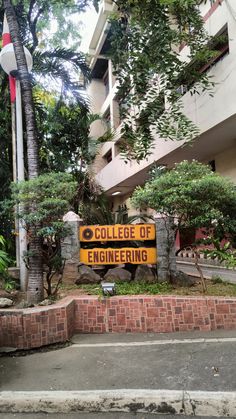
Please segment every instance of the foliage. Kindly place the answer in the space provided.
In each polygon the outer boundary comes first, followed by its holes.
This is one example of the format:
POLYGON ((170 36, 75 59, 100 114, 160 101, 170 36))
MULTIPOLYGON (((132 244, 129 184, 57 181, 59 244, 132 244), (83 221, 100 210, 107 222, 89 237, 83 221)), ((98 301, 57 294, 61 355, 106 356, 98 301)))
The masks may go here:
POLYGON ((65 171, 69 170, 76 178, 80 176, 87 166, 93 159, 95 154, 91 151, 90 146, 93 139, 89 136, 89 132, 91 123, 101 118, 98 115, 89 113, 87 109, 75 103, 67 102, 62 99, 57 100, 52 94, 40 110, 39 117, 41 136, 40 158, 42 171, 65 171))
POLYGON ((11 260, 6 249, 6 241, 2 235, 0 235, 0 276, 5 277, 7 269, 11 262, 11 260))
MULTIPOLYGON (((84 88, 79 79, 79 71, 88 79, 89 73, 85 55, 78 51, 80 40, 79 30, 80 26, 73 18, 74 15, 84 11, 87 5, 91 3, 89 0, 60 0, 47 2, 47 0, 15 0, 14 4, 23 42, 28 48, 33 56, 34 63, 32 76, 34 81, 44 89, 51 91, 57 90, 59 94, 76 101, 85 104, 85 99, 81 92, 84 88)), ((0 6, 0 30, 2 30, 2 26, 4 10, 0 6)))
POLYGON ((180 87, 184 86, 193 94, 203 90, 212 90, 214 83, 207 75, 198 70, 216 54, 213 47, 214 43, 209 39, 204 29, 204 23, 198 7, 199 2, 191 0, 115 0, 117 11, 111 18, 111 29, 109 35, 111 46, 109 53, 113 62, 117 79, 119 83, 118 97, 122 106, 121 113, 122 120, 123 150, 127 159, 142 160, 152 152, 153 142, 153 136, 156 134, 165 139, 190 141, 198 135, 198 129, 185 115, 181 98, 180 87), (187 44, 189 47, 187 60, 183 61, 180 56, 180 47, 187 44), (127 109, 131 110, 127 115, 127 109))
POLYGON ((113 224, 113 219, 110 204, 106 195, 102 192, 101 188, 95 191, 93 186, 95 186, 92 181, 88 186, 83 187, 83 198, 80 202, 78 199, 79 204, 78 207, 78 211, 83 220, 84 223, 88 225, 94 225, 98 224, 102 225, 113 224), (92 193, 89 194, 90 189, 92 193))
POLYGON ((220 263, 224 262, 227 268, 236 268, 236 250, 232 247, 232 243, 229 241, 222 243, 218 237, 213 237, 215 236, 211 235, 206 238, 203 242, 206 246, 208 245, 212 245, 215 247, 206 248, 202 251, 206 256, 211 258, 213 259, 217 259, 220 263))
MULTIPOLYGON (((165 294, 170 292, 171 288, 170 284, 166 283, 161 283, 163 284, 158 283, 148 284, 144 282, 134 282, 130 282, 116 283, 115 287, 117 295, 128 295, 151 294, 165 294)), ((102 290, 100 285, 96 284, 91 285, 89 284, 79 285, 79 287, 88 293, 94 294, 102 296, 102 290)))
POLYGON ((8 96, 4 88, 3 84, 3 80, 1 80, 2 84, 0 88, 1 95, 0 96, 0 139, 1 137, 0 146, 0 177, 1 181, 0 198, 0 218, 1 232, 7 239, 11 238, 12 226, 13 225, 12 218, 9 213, 3 213, 3 208, 2 204, 5 199, 9 197, 10 193, 10 185, 12 177, 12 158, 11 135, 11 121, 10 116, 11 114, 10 105, 8 102, 8 96))
POLYGON ((4 283, 3 287, 5 291, 10 292, 17 288, 17 286, 16 281, 8 276, 7 275, 4 279, 4 283))
MULTIPOLYGON (((191 295, 195 296, 201 294, 201 285, 198 283, 192 287, 175 287, 168 283, 158 284, 160 283, 151 284, 130 282, 128 283, 122 283, 116 284, 116 294, 119 295, 158 294, 181 295, 191 295)), ((236 296, 236 284, 231 284, 226 281, 217 281, 213 278, 212 280, 207 280, 207 295, 218 296, 236 296)), ((63 292, 68 289, 70 291, 75 290, 79 288, 85 293, 94 295, 98 295, 102 298, 103 296, 100 284, 84 284, 82 285, 68 285, 62 285, 61 288, 63 292)))
MULTIPOLYGON (((82 147, 84 159, 88 157, 88 138, 89 126, 92 119, 88 111, 88 105, 82 92, 84 89, 78 76, 80 70, 88 80, 89 73, 85 55, 78 51, 79 33, 80 28, 79 21, 75 23, 75 13, 83 12, 88 4, 98 2, 86 0, 62 0, 49 2, 45 0, 14 0, 14 4, 23 42, 30 50, 33 56, 33 70, 32 77, 35 107, 38 125, 38 132, 40 155, 40 171, 63 171, 74 165, 74 160, 79 160, 82 147), (79 151, 77 156, 76 146, 79 151), (63 113, 59 111, 64 108, 63 113)), ((13 211, 4 211, 5 201, 10 195, 10 185, 12 176, 11 114, 8 89, 8 77, 0 68, 0 132, 1 136, 0 155, 0 177, 2 181, 2 187, 0 193, 0 222, 3 235, 14 243, 14 228, 13 211)), ((0 5, 0 29, 2 32, 3 12, 3 7, 0 5)), ((26 142, 24 137, 25 144, 24 148, 26 157, 26 142)))
POLYGON ((223 238, 225 234, 230 233, 234 234, 236 231, 236 192, 234 184, 230 180, 211 171, 210 167, 196 161, 189 162, 185 161, 176 164, 172 170, 167 171, 163 174, 154 178, 146 183, 144 187, 137 187, 133 195, 132 200, 133 206, 141 208, 149 207, 166 216, 175 218, 176 228, 189 227, 212 229, 213 227, 218 237, 223 238))
MULTIPOLYGON (((62 277, 64 262, 61 257, 61 240, 70 233, 62 220, 63 215, 69 210, 76 192, 76 183, 73 179, 72 175, 67 173, 52 173, 43 175, 35 179, 12 185, 13 200, 15 204, 20 204, 20 217, 24 224, 26 231, 33 231, 36 236, 41 238, 41 253, 46 270, 46 277, 47 285, 45 289, 49 295, 55 294, 62 277), (57 275, 58 281, 54 289, 52 287, 52 279, 57 275), (33 213, 28 210, 32 206, 36 209, 33 213)), ((29 252, 25 255, 26 263, 29 256, 29 252)), ((32 236, 28 237, 29 244, 32 236)))
POLYGON ((220 242, 225 238, 233 241, 236 234, 236 194, 235 185, 229 180, 211 171, 210 167, 196 161, 189 162, 184 161, 177 164, 172 170, 160 172, 142 187, 139 186, 134 192, 132 202, 134 206, 143 208, 148 207, 152 208, 165 217, 170 217, 175 220, 175 226, 176 230, 185 227, 204 228, 206 234, 208 234, 208 238, 199 242, 192 243, 191 247, 195 255, 195 265, 199 273, 202 283, 203 291, 206 292, 206 287, 205 282, 201 268, 199 264, 200 253, 205 252, 214 257, 219 257, 231 263, 235 256, 234 252, 229 253, 226 245, 220 249, 220 242), (199 244, 215 246, 215 250, 203 249, 199 248, 199 244))

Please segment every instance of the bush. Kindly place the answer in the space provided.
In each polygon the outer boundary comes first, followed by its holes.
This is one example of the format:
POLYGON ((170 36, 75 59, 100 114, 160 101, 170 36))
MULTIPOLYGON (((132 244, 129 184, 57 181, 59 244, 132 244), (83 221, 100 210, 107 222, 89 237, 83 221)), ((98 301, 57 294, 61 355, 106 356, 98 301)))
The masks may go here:
MULTIPOLYGON (((77 184, 73 179, 73 175, 66 173, 50 173, 38 177, 38 178, 12 185, 13 199, 15 204, 19 205, 19 215, 27 232, 34 230, 34 234, 41 238, 41 255, 46 271, 46 282, 45 289, 47 292, 48 296, 55 295, 62 277, 64 265, 64 261, 61 257, 61 240, 69 234, 68 228, 62 220, 63 215, 71 208, 71 204, 76 193, 77 184), (57 276, 57 281, 54 290, 52 286, 52 280, 57 276), (33 207, 36 209, 33 213, 28 209, 33 207)), ((27 259, 30 255, 30 251, 24 256, 27 264, 27 259)), ((28 233, 28 242, 30 243, 31 236, 28 233)))

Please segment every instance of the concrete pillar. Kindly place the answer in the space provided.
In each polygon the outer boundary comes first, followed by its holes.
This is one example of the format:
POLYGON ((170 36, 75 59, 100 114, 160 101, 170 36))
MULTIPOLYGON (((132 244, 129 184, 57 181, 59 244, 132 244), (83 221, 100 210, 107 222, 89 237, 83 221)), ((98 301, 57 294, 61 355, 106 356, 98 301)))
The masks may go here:
POLYGON ((175 227, 173 218, 157 216, 155 217, 156 229, 156 235, 157 257, 157 268, 158 282, 166 282, 170 281, 172 272, 176 272, 176 267, 175 244, 175 227))
POLYGON ((61 244, 61 255, 64 260, 65 258, 65 266, 63 274, 63 280, 67 280, 70 282, 74 282, 77 276, 78 270, 79 258, 80 250, 79 231, 79 227, 82 221, 82 220, 78 215, 71 211, 70 211, 62 218, 69 228, 70 233, 63 240, 61 244))
POLYGON ((70 232, 68 236, 64 238, 64 239, 61 245, 61 255, 64 259, 69 260, 67 259, 72 259, 76 252, 77 253, 80 249, 79 234, 79 230, 80 222, 82 221, 80 217, 72 211, 69 211, 68 213, 64 215, 63 220, 67 225, 69 229, 70 232))

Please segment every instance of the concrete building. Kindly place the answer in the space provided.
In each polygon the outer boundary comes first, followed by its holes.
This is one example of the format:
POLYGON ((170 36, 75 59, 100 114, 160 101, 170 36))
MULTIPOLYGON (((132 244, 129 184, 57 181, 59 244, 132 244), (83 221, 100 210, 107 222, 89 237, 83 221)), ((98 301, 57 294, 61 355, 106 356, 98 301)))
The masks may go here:
MULTIPOLYGON (((91 100, 93 112, 101 114, 107 120, 107 125, 118 130, 114 141, 103 144, 93 168, 97 180, 102 186, 113 204, 114 212, 120 206, 126 206, 131 213, 129 197, 136 185, 143 184, 147 177, 147 173, 154 162, 171 167, 174 163, 187 159, 194 159, 211 164, 213 169, 223 175, 231 178, 236 184, 236 0, 208 0, 200 6, 202 15, 207 29, 210 35, 225 34, 225 43, 219 50, 219 55, 203 70, 213 77, 216 84, 213 98, 207 93, 191 96, 189 92, 183 93, 183 101, 186 114, 200 129, 200 135, 192 145, 183 147, 183 142, 167 141, 156 138, 153 154, 139 165, 135 161, 127 163, 121 158, 119 148, 119 107, 116 98, 117 86, 112 71, 112 62, 105 57, 108 46, 107 33, 109 26, 107 18, 114 8, 113 0, 101 0, 96 26, 90 42, 91 66, 93 78, 88 90, 91 100)), ((98 136, 104 132, 104 123, 97 122, 92 125, 91 136, 98 136)), ((188 47, 184 45, 180 52, 183 58, 187 55, 188 47)))

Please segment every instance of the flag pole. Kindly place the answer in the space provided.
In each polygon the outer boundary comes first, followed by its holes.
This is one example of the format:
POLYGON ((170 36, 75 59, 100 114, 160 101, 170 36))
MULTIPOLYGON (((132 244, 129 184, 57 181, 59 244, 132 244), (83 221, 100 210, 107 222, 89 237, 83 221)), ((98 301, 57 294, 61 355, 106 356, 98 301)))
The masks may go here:
MULTIPOLYGON (((24 160, 23 137, 22 109, 21 90, 20 81, 16 77, 16 130, 17 168, 17 178, 18 182, 25 180, 24 167, 24 160)), ((22 219, 18 220, 19 236, 19 248, 20 270, 20 276, 21 290, 26 291, 28 273, 26 265, 24 261, 25 254, 27 251, 27 242, 26 231, 23 226, 22 219)), ((18 207, 19 212, 22 208, 21 203, 18 207)))
MULTIPOLYGON (((13 182, 17 182, 17 171, 16 150, 16 109, 15 104, 13 101, 11 104, 11 108, 12 128, 12 152, 13 172, 13 182)), ((17 208, 15 208, 14 225, 15 223, 15 236, 16 256, 16 265, 19 269, 20 263, 20 256, 19 239, 19 235, 18 237, 19 231, 19 221, 17 217, 17 208)))

